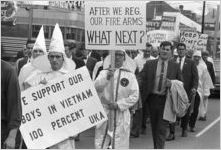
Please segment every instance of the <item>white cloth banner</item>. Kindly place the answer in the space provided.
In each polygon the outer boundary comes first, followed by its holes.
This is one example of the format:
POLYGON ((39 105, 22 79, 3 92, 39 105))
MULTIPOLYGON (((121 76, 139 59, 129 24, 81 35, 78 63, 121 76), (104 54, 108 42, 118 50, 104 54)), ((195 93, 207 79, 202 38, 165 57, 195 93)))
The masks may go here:
POLYGON ((193 51, 198 50, 202 51, 204 50, 205 52, 207 45, 208 36, 207 34, 203 34, 195 32, 188 32, 184 31, 180 33, 180 42, 185 43, 186 45, 186 49, 195 50, 193 51))
POLYGON ((68 74, 62 76, 53 80, 49 83, 45 85, 39 85, 28 89, 21 93, 22 109, 22 123, 20 129, 23 137, 26 144, 29 149, 44 149, 62 141, 66 139, 71 136, 75 135, 100 123, 108 119, 105 113, 102 105, 92 82, 88 71, 86 67, 82 67, 82 68, 75 70, 68 74))
POLYGON ((146 2, 144 1, 134 2, 136 1, 114 1, 116 2, 110 1, 85 1, 85 35, 86 47, 87 49, 106 50, 111 50, 128 49, 132 50, 143 49, 145 48, 146 40, 146 2))

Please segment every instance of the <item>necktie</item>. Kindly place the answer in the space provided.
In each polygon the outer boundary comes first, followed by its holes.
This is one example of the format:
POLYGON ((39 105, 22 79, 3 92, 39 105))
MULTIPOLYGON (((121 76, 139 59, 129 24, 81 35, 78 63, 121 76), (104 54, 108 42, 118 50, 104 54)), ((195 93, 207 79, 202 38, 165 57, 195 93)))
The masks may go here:
POLYGON ((163 79, 164 71, 164 60, 161 65, 161 69, 160 78, 158 86, 158 91, 161 91, 163 79))
POLYGON ((180 70, 182 70, 181 66, 181 62, 182 58, 180 56, 179 58, 179 66, 180 70))

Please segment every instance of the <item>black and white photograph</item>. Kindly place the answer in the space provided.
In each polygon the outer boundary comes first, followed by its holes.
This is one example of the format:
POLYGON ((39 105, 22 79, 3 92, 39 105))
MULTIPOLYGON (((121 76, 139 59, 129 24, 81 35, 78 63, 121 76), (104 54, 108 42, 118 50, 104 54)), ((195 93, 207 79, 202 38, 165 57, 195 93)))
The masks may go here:
POLYGON ((169 0, 162 1, 128 0, 89 0, 59 1, 12 0, 8 1, 1 1, 1 149, 220 149, 220 0, 195 1, 191 0, 187 1, 169 0))

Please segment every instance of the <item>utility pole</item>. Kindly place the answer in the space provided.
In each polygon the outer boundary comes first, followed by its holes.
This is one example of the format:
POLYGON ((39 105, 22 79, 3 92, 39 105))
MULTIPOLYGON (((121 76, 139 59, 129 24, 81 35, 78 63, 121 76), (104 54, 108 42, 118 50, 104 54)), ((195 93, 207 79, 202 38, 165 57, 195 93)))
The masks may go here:
POLYGON ((203 2, 203 6, 202 19, 202 24, 201 33, 205 32, 204 31, 204 25, 205 11, 205 6, 206 2, 204 0, 203 2))
POLYGON ((28 39, 30 40, 32 37, 32 30, 33 16, 33 9, 31 5, 28 9, 29 13, 29 19, 28 32, 28 39))
POLYGON ((220 19, 219 21, 220 9, 220 5, 217 5, 217 10, 215 24, 214 38, 213 53, 213 58, 216 59, 217 45, 217 34, 220 29, 219 28, 220 19))

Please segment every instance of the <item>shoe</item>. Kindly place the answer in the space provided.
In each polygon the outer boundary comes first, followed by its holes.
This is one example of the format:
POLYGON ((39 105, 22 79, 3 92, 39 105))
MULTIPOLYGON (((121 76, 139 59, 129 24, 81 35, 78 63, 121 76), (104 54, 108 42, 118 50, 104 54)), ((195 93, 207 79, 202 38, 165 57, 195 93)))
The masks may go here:
POLYGON ((131 132, 130 137, 133 138, 138 138, 139 136, 139 134, 132 134, 131 132))
POLYGON ((175 135, 170 133, 168 137, 167 136, 166 141, 170 141, 175 140, 175 135))
POLYGON ((198 117, 200 118, 198 120, 202 121, 206 121, 206 116, 202 117, 198 117))
POLYGON ((184 137, 187 137, 188 135, 187 130, 182 130, 182 135, 180 136, 184 137))
POLYGON ((194 127, 190 127, 190 132, 195 132, 195 131, 194 127))
POLYGON ((141 132, 141 134, 146 135, 146 129, 142 129, 141 132))
POLYGON ((202 116, 202 121, 206 121, 206 116, 204 116, 203 118, 202 116))

